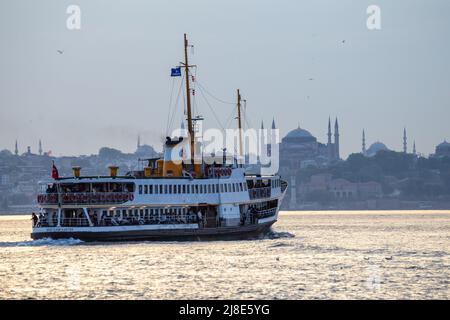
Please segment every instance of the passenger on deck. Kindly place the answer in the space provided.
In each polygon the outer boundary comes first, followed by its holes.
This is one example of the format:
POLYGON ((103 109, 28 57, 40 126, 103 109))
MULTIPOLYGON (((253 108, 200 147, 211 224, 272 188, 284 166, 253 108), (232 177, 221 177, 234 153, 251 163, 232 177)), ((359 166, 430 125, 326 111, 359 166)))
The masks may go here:
POLYGON ((38 223, 39 218, 38 217, 33 211, 32 216, 31 220, 33 221, 33 227, 36 227, 38 223))
POLYGON ((201 222, 203 227, 203 222, 202 212, 200 211, 199 210, 197 215, 198 219, 198 221, 200 224, 201 222))

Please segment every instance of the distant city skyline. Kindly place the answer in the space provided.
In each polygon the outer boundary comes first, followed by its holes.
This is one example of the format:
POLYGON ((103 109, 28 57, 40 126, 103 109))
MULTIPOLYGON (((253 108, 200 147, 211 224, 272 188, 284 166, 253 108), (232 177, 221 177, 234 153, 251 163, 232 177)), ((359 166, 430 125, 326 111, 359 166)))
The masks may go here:
MULTIPOLYGON (((0 3, 0 40, 2 47, 0 54, 0 123, 0 149, 14 150, 16 139, 22 154, 28 146, 37 154, 40 139, 44 152, 51 150, 55 156, 66 155, 95 154, 103 145, 130 153, 135 151, 137 135, 141 135, 141 142, 161 150, 167 128, 172 82, 169 70, 182 60, 182 36, 186 32, 195 49, 190 61, 198 66, 196 78, 213 95, 228 102, 235 101, 235 91, 238 87, 247 102, 247 124, 258 129, 262 119, 268 125, 275 117, 281 138, 299 125, 310 132, 321 142, 327 142, 326 126, 329 117, 339 119, 341 156, 345 159, 350 153, 361 152, 361 136, 364 128, 367 147, 379 140, 395 151, 403 151, 403 129, 407 129, 408 151, 412 152, 415 140, 417 152, 426 155, 433 153, 436 145, 450 138, 448 122, 450 118, 450 45, 447 40, 450 30, 450 3, 445 0, 433 0, 426 3, 420 0, 376 1, 381 10, 381 30, 369 31, 366 26, 367 8, 373 1, 328 0, 318 1, 231 1, 210 3, 198 0, 187 3, 181 0, 144 2, 138 1, 101 3, 83 0, 77 1, 82 13, 80 30, 69 30, 66 25, 68 1, 18 1, 6 0, 0 3)), ((234 106, 211 100, 215 116, 199 94, 195 112, 206 116, 207 126, 219 128, 216 119, 227 119, 234 106)), ((183 117, 183 108, 180 102, 173 123, 178 124, 183 117)))

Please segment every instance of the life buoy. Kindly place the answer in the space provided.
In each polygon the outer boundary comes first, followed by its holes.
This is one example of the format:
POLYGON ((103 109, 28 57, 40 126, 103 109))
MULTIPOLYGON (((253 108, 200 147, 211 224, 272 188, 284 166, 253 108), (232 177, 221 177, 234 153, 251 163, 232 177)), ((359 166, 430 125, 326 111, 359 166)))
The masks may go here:
POLYGON ((133 201, 134 199, 134 194, 131 193, 128 198, 129 198, 129 201, 133 201))

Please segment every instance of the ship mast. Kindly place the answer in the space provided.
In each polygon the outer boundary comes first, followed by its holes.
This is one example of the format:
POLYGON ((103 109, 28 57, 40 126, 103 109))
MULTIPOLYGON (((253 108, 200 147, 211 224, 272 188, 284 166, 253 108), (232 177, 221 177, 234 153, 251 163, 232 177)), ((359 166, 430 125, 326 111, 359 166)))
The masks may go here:
POLYGON ((241 116, 241 98, 240 91, 241 90, 237 89, 237 108, 238 114, 237 121, 238 119, 239 138, 239 147, 240 155, 242 158, 243 154, 243 148, 242 135, 241 116))
POLYGON ((189 72, 188 55, 187 51, 188 45, 187 35, 185 33, 184 36, 184 51, 185 59, 184 66, 185 70, 186 86, 186 94, 187 110, 188 130, 190 138, 191 165, 192 164, 194 163, 194 142, 195 140, 193 127, 192 122, 191 100, 190 91, 189 72))

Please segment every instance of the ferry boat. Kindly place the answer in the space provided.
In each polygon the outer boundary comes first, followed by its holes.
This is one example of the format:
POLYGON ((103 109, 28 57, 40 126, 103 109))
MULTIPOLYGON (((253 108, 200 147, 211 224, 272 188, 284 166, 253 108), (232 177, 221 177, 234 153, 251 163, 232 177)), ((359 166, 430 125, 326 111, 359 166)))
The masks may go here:
MULTIPOLYGON (((185 73, 188 137, 167 137, 162 158, 144 159, 145 165, 141 170, 129 172, 122 176, 118 175, 118 166, 109 166, 109 176, 82 176, 80 167, 73 167, 73 177, 60 177, 56 174, 51 182, 41 183, 41 190, 38 196, 39 218, 34 220, 31 236, 34 239, 49 238, 75 238, 87 241, 161 240, 226 240, 255 238, 270 231, 271 226, 277 221, 279 209, 288 185, 277 175, 264 175, 247 173, 245 166, 235 160, 227 161, 225 151, 221 157, 223 161, 202 161, 198 163, 193 161, 196 140, 191 108, 190 69, 187 52, 188 40, 184 34, 184 61, 181 65, 185 73), (190 157, 187 161, 175 162, 170 156, 174 150, 190 150, 190 157)), ((238 90, 237 108, 238 112, 238 125, 241 133, 241 98, 238 90)), ((242 154, 242 136, 240 136, 240 151, 242 154)))

